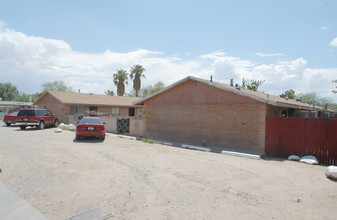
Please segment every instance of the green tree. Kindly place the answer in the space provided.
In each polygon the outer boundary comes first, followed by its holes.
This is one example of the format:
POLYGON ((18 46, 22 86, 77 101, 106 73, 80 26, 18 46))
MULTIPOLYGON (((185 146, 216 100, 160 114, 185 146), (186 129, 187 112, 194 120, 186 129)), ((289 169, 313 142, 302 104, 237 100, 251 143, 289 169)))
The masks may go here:
POLYGON ((117 95, 119 96, 123 96, 125 92, 125 84, 128 85, 128 75, 126 71, 122 69, 121 69, 116 72, 118 73, 113 74, 113 79, 114 83, 117 87, 117 95))
POLYGON ((295 99, 296 95, 295 97, 295 91, 291 89, 287 90, 286 90, 284 94, 286 94, 284 95, 290 99, 295 99))
POLYGON ((48 90, 55 91, 72 92, 74 91, 72 87, 68 86, 62 81, 55 81, 51 82, 46 82, 41 85, 43 92, 47 91, 48 90))
POLYGON ((38 93, 31 94, 31 102, 35 102, 38 98, 40 98, 43 93, 44 92, 36 92, 38 93))
POLYGON ((114 96, 114 92, 111 90, 112 91, 108 90, 104 92, 108 95, 114 96))
POLYGON ((0 83, 0 98, 2 98, 2 101, 14 101, 16 96, 19 94, 19 93, 16 86, 13 85, 9 82, 5 83, 0 83))
POLYGON ((15 101, 20 102, 31 102, 32 100, 32 96, 29 94, 23 93, 18 94, 15 98, 15 101))
POLYGON ((247 87, 247 89, 251 90, 255 90, 257 91, 260 85, 264 83, 266 81, 264 80, 257 80, 253 79, 249 80, 244 80, 243 78, 242 85, 243 88, 247 87))
POLYGON ((142 66, 137 64, 137 65, 132 66, 130 72, 130 79, 133 80, 133 87, 136 92, 136 97, 138 97, 138 93, 141 87, 141 77, 142 77, 146 78, 144 74, 143 73, 145 70, 146 69, 142 66))
MULTIPOLYGON (((165 86, 163 82, 159 81, 153 85, 151 85, 141 88, 139 92, 139 97, 143 97, 143 98, 148 96, 164 88, 165 88, 165 86)), ((128 93, 127 96, 131 96, 134 97, 136 96, 136 92, 134 89, 128 93)))

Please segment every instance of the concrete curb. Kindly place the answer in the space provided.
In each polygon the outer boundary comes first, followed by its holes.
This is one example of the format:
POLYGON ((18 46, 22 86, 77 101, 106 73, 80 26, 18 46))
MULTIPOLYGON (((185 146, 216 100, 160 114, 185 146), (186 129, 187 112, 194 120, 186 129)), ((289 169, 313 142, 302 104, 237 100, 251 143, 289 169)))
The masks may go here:
POLYGON ((121 135, 117 135, 118 138, 125 138, 131 140, 136 140, 136 138, 131 136, 121 135))
POLYGON ((168 142, 164 142, 158 141, 160 142, 155 142, 163 145, 173 146, 173 144, 168 142))
POLYGON ((258 160, 262 159, 261 158, 261 156, 259 155, 244 153, 236 152, 232 151, 228 151, 224 150, 220 153, 222 154, 234 156, 246 158, 258 160))
POLYGON ((184 148, 189 149, 193 149, 197 150, 210 152, 211 150, 212 149, 208 148, 196 146, 184 144, 182 144, 181 147, 184 148))

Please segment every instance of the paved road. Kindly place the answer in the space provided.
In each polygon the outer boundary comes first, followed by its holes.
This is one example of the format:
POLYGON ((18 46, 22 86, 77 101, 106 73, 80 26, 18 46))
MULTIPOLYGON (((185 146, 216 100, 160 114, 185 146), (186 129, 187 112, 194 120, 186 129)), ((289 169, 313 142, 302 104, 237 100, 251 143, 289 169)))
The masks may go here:
POLYGON ((0 179, 11 189, 50 219, 63 219, 99 207, 112 213, 114 219, 262 219, 335 219, 336 215, 335 211, 337 198, 337 183, 326 178, 324 174, 326 167, 309 165, 293 162, 273 159, 263 160, 254 160, 218 154, 184 149, 119 138, 114 135, 109 135, 104 142, 92 139, 87 139, 76 142, 74 132, 66 131, 55 133, 53 128, 43 130, 29 129, 22 131, 16 127, 0 126, 0 167, 3 171, 0 175, 0 179))

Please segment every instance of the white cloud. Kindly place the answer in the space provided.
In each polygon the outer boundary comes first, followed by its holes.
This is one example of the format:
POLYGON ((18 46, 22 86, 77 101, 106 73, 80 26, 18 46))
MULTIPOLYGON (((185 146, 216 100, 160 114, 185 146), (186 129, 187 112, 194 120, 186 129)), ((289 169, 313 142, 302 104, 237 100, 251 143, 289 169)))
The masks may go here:
POLYGON ((328 28, 325 26, 320 29, 323 31, 327 29, 328 28))
POLYGON ((337 47, 337 38, 335 38, 330 42, 330 46, 337 47))
POLYGON ((276 53, 268 54, 256 52, 255 55, 262 57, 270 57, 281 56, 285 56, 285 54, 281 53, 276 53))
MULTIPOLYGON (((142 85, 147 85, 162 81, 167 85, 171 84, 189 75, 209 79, 210 75, 214 76, 213 80, 229 84, 229 79, 233 78, 235 83, 241 84, 242 78, 249 79, 259 79, 266 80, 259 90, 278 95, 288 89, 294 89, 297 93, 314 92, 324 97, 334 97, 331 92, 333 86, 331 80, 336 78, 337 69, 312 69, 307 67, 307 61, 302 58, 286 62, 280 62, 272 64, 257 64, 252 61, 230 56, 221 51, 205 54, 193 59, 189 57, 169 56, 162 52, 143 49, 136 50, 125 53, 119 53, 108 50, 97 54, 83 53, 72 50, 71 46, 65 41, 30 36, 2 27, 0 31, 0 74, 1 82, 11 82, 18 87, 19 91, 29 93, 39 92, 41 83, 57 80, 62 80, 75 89, 79 89, 83 92, 88 92, 104 94, 107 89, 116 91, 116 86, 113 85, 112 76, 118 69, 124 69, 128 71, 133 64, 142 64, 146 69, 146 79, 142 81, 142 85)), ((127 91, 132 88, 132 82, 130 81, 127 91)))

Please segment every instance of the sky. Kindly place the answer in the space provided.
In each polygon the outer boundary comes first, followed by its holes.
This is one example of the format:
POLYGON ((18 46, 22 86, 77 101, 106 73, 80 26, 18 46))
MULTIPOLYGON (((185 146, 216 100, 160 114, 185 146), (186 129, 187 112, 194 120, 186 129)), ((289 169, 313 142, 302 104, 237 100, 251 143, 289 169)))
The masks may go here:
MULTIPOLYGON (((332 82, 337 76, 337 0, 248 0, 218 1, 214 0, 202 1, 177 0, 163 1, 99 0, 95 1, 83 0, 60 0, 56 1, 46 0, 0 0, 0 82, 10 82, 17 87, 20 92, 29 93, 40 92, 42 83, 61 80, 73 88, 82 92, 103 94, 108 90, 116 91, 112 75, 120 69, 128 71, 135 64, 141 64, 145 69, 146 79, 142 79, 142 85, 146 86, 161 81, 167 86, 188 76, 193 76, 208 79, 213 75, 213 81, 229 84, 232 77, 235 84, 241 84, 243 78, 247 79, 266 80, 258 90, 271 94, 278 95, 289 89, 295 90, 296 94, 315 92, 318 96, 328 98, 337 103, 337 95, 331 92, 337 85, 332 82)), ((127 92, 132 89, 132 83, 130 79, 127 92)))

